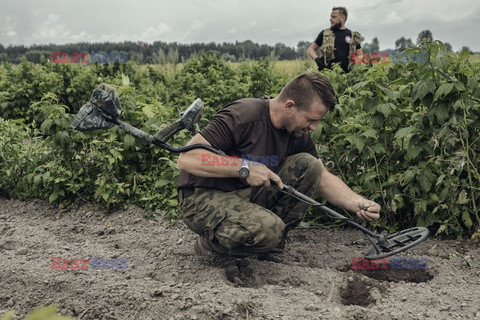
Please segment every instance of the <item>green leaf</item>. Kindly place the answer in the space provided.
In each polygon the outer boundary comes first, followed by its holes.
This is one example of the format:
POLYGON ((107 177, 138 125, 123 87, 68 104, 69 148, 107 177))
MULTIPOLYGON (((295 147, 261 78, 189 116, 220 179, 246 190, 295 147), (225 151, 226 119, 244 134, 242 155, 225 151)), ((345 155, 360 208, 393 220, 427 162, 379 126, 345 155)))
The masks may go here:
POLYGON ((354 91, 358 91, 369 84, 369 82, 367 81, 363 81, 361 82, 360 82, 356 84, 352 87, 354 91))
POLYGON ((454 83, 445 83, 441 85, 440 85, 435 94, 434 98, 437 99, 444 97, 446 97, 452 90, 454 86, 454 83))
POLYGON ((149 118, 153 118, 155 115, 152 110, 152 105, 147 105, 142 108, 142 112, 149 118))
POLYGON ((442 224, 438 229, 435 235, 436 236, 444 232, 445 232, 446 228, 446 225, 444 224, 442 224))
POLYGON ((358 138, 360 137, 354 136, 353 135, 351 136, 346 137, 346 139, 350 144, 355 146, 360 153, 363 149, 365 145, 365 143, 364 139, 358 138))
POLYGON ((467 228, 471 228, 473 226, 473 222, 470 216, 468 211, 463 211, 462 216, 462 220, 465 225, 467 228))
POLYGON ((460 100, 458 100, 453 104, 452 108, 455 110, 457 110, 462 107, 462 100, 458 99, 460 100))
POLYGON ((430 180, 428 175, 423 172, 418 176, 417 175, 417 180, 419 183, 420 187, 424 193, 426 193, 430 191, 432 184, 432 183, 430 180))
POLYGON ((168 180, 162 179, 158 179, 160 180, 155 181, 155 187, 157 188, 162 187, 169 184, 171 182, 168 180))
POLYGON ((434 93, 436 87, 435 82, 431 79, 427 80, 420 81, 413 87, 412 92, 413 96, 413 100, 416 101, 417 99, 422 100, 429 93, 434 93))
POLYGON ((471 68, 464 68, 462 71, 463 74, 468 77, 472 77, 474 74, 474 70, 471 68))
POLYGON ((405 138, 410 136, 418 130, 415 127, 411 126, 407 127, 405 127, 400 129, 396 132, 395 137, 397 139, 405 138))
POLYGON ((52 203, 58 199, 58 194, 59 193, 55 192, 51 194, 49 198, 49 202, 52 203))
POLYGON ((463 189, 460 193, 458 197, 458 199, 457 203, 462 205, 467 203, 467 193, 465 189, 463 189))
POLYGON ((369 129, 365 131, 364 131, 361 135, 365 137, 369 137, 374 139, 378 139, 378 134, 377 130, 373 129, 369 129))
POLYGON ((388 103, 384 104, 380 104, 376 106, 376 110, 384 115, 386 118, 390 116, 390 115, 396 108, 397 107, 393 104, 391 103, 388 103))
POLYGON ((434 105, 430 108, 428 112, 429 118, 432 122, 434 117, 438 119, 438 124, 443 124, 445 120, 449 117, 449 113, 446 105, 442 102, 441 102, 434 105))
POLYGON ((407 150, 407 160, 413 160, 418 157, 418 156, 423 149, 423 148, 417 145, 412 146, 414 147, 410 146, 407 150))
POLYGON ((122 72, 122 84, 123 86, 127 86, 127 88, 130 84, 129 78, 128 75, 124 75, 122 72))
POLYGON ((470 56, 470 52, 467 50, 465 50, 461 52, 458 56, 459 59, 461 60, 465 60, 469 59, 470 56))
POLYGON ((415 176, 415 170, 411 170, 411 169, 406 171, 400 176, 400 180, 399 178, 400 185, 404 186, 408 184, 412 181, 415 176))
POLYGON ((52 119, 47 119, 42 123, 41 128, 42 132, 47 133, 48 133, 53 122, 52 119))
POLYGON ((438 176, 437 180, 435 185, 437 186, 441 184, 446 176, 445 174, 440 174, 442 175, 438 176))
POLYGON ((132 135, 128 134, 127 133, 124 137, 124 149, 127 150, 133 149, 133 148, 135 145, 135 139, 132 135))
POLYGON ((414 208, 414 215, 416 215, 421 214, 426 212, 427 205, 427 201, 422 199, 415 201, 414 208))

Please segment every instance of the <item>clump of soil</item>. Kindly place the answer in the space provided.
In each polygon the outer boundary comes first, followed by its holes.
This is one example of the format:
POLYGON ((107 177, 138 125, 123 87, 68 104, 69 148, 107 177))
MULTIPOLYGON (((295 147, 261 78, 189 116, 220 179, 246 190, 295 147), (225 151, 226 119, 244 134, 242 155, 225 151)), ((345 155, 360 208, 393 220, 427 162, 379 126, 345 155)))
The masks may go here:
POLYGON ((371 290, 370 286, 360 279, 359 277, 355 276, 348 281, 346 286, 341 288, 340 293, 341 300, 342 304, 346 305, 350 305, 367 306, 376 302, 376 300, 371 296, 370 291, 371 290))

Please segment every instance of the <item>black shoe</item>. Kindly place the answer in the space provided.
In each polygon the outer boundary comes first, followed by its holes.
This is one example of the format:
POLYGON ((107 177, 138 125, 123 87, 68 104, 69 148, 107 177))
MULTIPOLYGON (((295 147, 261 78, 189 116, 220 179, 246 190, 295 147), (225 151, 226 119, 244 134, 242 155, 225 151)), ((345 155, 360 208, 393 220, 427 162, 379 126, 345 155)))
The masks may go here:
POLYGON ((240 278, 240 270, 238 266, 237 262, 235 258, 226 254, 219 253, 215 252, 208 242, 206 238, 202 236, 198 236, 196 241, 194 245, 194 250, 198 255, 215 260, 215 265, 221 265, 225 269, 225 273, 227 280, 237 285, 244 285, 240 278))
POLYGON ((270 261, 276 263, 280 263, 283 261, 273 253, 273 251, 270 252, 259 254, 256 256, 256 258, 261 261, 270 261))
POLYGON ((278 254, 279 253, 283 253, 284 249, 285 251, 286 241, 286 237, 283 237, 279 245, 275 248, 270 251, 270 253, 278 254))
POLYGON ((198 236, 196 241, 194 244, 194 251, 199 255, 210 255, 214 253, 216 253, 215 252, 208 242, 206 238, 202 236, 198 236))
POLYGON ((240 270, 237 264, 237 263, 233 257, 226 262, 225 267, 225 272, 227 279, 228 280, 233 283, 237 285, 243 285, 243 283, 241 279, 240 278, 240 270))

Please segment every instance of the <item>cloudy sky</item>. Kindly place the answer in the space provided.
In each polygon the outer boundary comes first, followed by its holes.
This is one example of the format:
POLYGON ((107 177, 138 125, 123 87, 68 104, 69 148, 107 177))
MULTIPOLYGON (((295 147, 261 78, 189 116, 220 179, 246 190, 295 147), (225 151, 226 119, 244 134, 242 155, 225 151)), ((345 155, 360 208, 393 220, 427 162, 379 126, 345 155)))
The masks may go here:
POLYGON ((347 27, 360 32, 369 43, 374 36, 378 37, 381 49, 394 48, 395 41, 403 36, 415 42, 420 31, 427 29, 431 31, 434 38, 450 43, 455 51, 466 45, 473 51, 480 52, 480 0, 352 0, 337 1, 321 0, 95 0, 66 1, 52 0, 0 0, 0 45, 21 44, 25 45, 54 43, 61 44, 83 41, 92 42, 106 41, 115 42, 128 40, 149 42, 158 41, 187 43, 198 42, 230 42, 247 40, 272 45, 278 41, 294 48, 299 41, 313 41, 321 29, 329 26, 329 15, 333 6, 346 6, 349 11, 347 27))

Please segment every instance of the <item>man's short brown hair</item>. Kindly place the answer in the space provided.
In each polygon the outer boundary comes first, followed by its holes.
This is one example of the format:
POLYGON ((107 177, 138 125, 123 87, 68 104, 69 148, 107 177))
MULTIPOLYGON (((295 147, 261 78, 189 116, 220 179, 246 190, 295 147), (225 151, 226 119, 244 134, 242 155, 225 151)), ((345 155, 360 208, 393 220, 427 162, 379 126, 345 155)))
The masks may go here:
POLYGON ((340 14, 345 17, 345 21, 347 20, 348 14, 347 9, 344 7, 333 7, 332 11, 336 10, 339 11, 340 14))
POLYGON ((337 98, 334 90, 331 84, 327 78, 321 74, 314 72, 306 72, 289 81, 280 92, 279 96, 279 100, 284 102, 290 99, 294 101, 298 110, 308 110, 313 103, 318 100, 324 104, 332 112, 337 102, 337 98))

